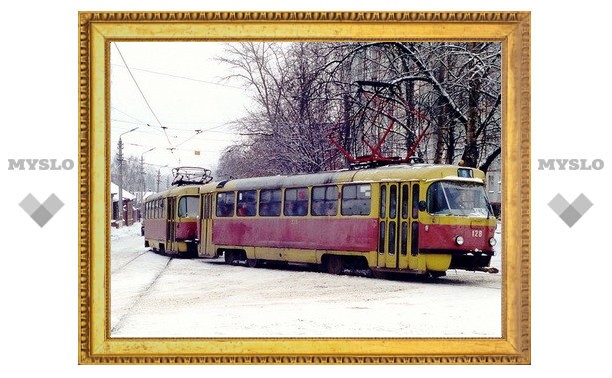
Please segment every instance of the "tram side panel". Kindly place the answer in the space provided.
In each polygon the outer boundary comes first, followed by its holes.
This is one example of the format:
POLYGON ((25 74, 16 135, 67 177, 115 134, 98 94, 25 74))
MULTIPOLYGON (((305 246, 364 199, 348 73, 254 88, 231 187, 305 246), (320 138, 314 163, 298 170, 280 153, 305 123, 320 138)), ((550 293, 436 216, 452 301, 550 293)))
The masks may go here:
POLYGON ((156 251, 160 251, 160 245, 163 245, 167 239, 166 234, 166 221, 163 219, 144 219, 144 230, 145 246, 150 247, 156 251))
POLYGON ((214 244, 221 245, 305 249, 314 249, 365 252, 375 250, 377 241, 376 235, 377 225, 376 219, 367 218, 361 219, 344 219, 340 218, 326 219, 315 219, 311 218, 297 219, 287 217, 283 218, 259 218, 247 219, 233 218, 223 219, 219 218, 215 220, 212 232, 214 244))

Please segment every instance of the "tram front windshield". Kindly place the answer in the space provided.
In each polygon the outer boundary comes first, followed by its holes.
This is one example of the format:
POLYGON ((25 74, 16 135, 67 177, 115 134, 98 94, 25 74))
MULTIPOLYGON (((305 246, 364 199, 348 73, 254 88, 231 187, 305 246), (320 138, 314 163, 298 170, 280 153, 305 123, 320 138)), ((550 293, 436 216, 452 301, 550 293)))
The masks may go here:
POLYGON ((437 215, 449 215, 479 217, 489 217, 493 214, 488 200, 486 196, 484 186, 480 184, 469 182, 460 182, 441 181, 431 184, 427 193, 427 210, 430 214, 437 215))

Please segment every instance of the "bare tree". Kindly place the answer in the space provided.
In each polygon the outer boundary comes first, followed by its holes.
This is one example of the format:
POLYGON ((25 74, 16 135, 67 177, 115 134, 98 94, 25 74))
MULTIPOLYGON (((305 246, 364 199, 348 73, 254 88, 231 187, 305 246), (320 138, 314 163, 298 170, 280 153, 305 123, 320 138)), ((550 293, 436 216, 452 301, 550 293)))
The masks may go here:
MULTIPOLYGON (((229 44, 225 56, 219 57, 220 61, 231 67, 232 73, 226 79, 237 79, 253 92, 258 107, 251 109, 247 116, 235 122, 236 129, 246 138, 240 146, 233 146, 224 155, 221 166, 225 172, 242 158, 246 166, 250 166, 251 175, 263 173, 267 174, 309 172, 316 172, 327 168, 331 147, 326 139, 328 102, 321 96, 316 67, 320 59, 316 44, 297 43, 293 44, 244 42, 237 44, 229 44), (255 160, 261 165, 255 167, 255 160)), ((245 176, 247 172, 240 172, 240 176, 245 176)), ((234 174, 226 173, 237 177, 236 170, 234 174)))
POLYGON ((435 148, 424 156, 431 161, 453 163, 459 160, 455 153, 461 151, 460 159, 468 166, 476 166, 499 152, 501 112, 499 107, 501 98, 501 52, 499 43, 411 43, 385 42, 354 44, 343 59, 338 60, 339 64, 349 61, 348 56, 367 55, 364 51, 372 50, 385 52, 376 54, 377 59, 361 59, 369 62, 371 80, 365 82, 372 87, 388 89, 374 94, 392 103, 405 105, 403 114, 392 115, 370 107, 369 111, 378 112, 387 117, 394 117, 399 129, 399 135, 405 137, 409 144, 415 140, 414 136, 422 133, 429 123, 433 126, 424 142, 425 147, 433 141, 435 148), (399 83, 415 85, 410 89, 402 91, 399 83), (456 130, 456 124, 463 124, 463 133, 456 130), (410 121, 419 115, 420 122, 410 121), (393 64, 398 61, 403 64, 393 64))
MULTIPOLYGON (((139 157, 133 156, 129 156, 123 158, 123 168, 122 166, 123 176, 122 180, 123 185, 123 189, 129 192, 134 193, 145 191, 156 191, 157 170, 148 165, 143 165, 139 157)), ((120 182, 119 177, 119 163, 117 155, 116 153, 115 156, 112 160, 110 168, 111 170, 111 181, 117 184, 120 182)))
POLYGON ((306 172, 339 168, 342 158, 329 141, 331 135, 341 149, 354 156, 366 155, 407 156, 413 154, 435 163, 456 163, 462 160, 465 165, 487 169, 501 151, 501 47, 499 43, 487 42, 454 43, 372 42, 332 43, 247 43, 228 44, 227 55, 218 59, 232 70, 227 80, 236 79, 252 91, 257 105, 248 116, 236 121, 235 127, 245 137, 243 142, 227 151, 220 162, 227 174, 236 176, 306 172))

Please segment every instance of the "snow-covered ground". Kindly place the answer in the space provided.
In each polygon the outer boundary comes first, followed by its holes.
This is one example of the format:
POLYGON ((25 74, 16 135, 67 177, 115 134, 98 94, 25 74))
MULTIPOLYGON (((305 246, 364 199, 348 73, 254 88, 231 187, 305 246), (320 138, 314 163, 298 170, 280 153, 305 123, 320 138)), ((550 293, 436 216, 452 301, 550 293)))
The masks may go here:
POLYGON ((111 337, 395 337, 501 337, 502 312, 501 227, 497 230, 498 246, 491 265, 501 269, 499 274, 458 271, 448 271, 445 278, 424 281, 410 276, 390 279, 378 279, 347 275, 338 276, 317 272, 300 267, 272 268, 253 268, 225 265, 221 260, 168 258, 148 251, 140 234, 140 224, 111 231, 111 337))

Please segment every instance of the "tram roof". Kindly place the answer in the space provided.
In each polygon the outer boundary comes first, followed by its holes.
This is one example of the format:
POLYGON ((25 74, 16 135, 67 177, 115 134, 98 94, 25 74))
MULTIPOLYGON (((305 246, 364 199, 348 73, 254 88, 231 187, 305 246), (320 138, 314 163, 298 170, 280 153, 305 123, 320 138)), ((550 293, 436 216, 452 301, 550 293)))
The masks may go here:
POLYGON ((147 201, 152 200, 168 197, 174 197, 180 195, 185 195, 187 194, 196 195, 199 193, 199 189, 200 185, 193 184, 195 185, 190 185, 171 187, 164 191, 156 193, 151 195, 146 198, 147 201))
POLYGON ((450 165, 418 164, 402 164, 385 166, 375 168, 355 170, 346 170, 294 175, 258 177, 241 179, 234 179, 226 181, 209 183, 201 187, 201 192, 209 192, 223 190, 274 189, 284 187, 301 187, 306 186, 358 182, 402 181, 431 180, 449 178, 460 179, 458 169, 469 169, 473 171, 472 177, 483 180, 485 176, 483 172, 477 169, 473 168, 450 165))

